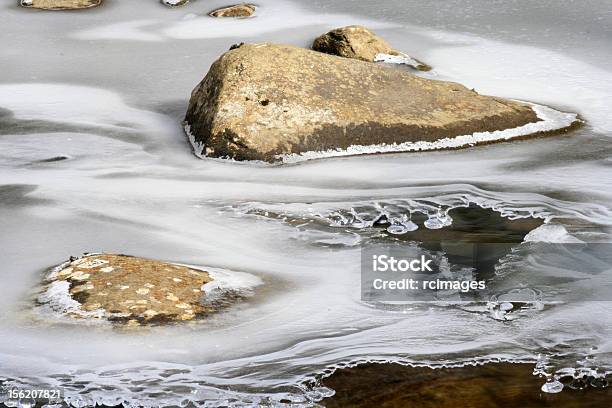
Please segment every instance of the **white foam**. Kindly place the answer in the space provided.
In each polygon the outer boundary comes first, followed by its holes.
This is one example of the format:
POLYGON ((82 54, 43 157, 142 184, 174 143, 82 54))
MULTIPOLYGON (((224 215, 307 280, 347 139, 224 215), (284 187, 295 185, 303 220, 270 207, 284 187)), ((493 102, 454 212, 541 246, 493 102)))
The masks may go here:
POLYGON ((345 149, 332 149, 324 151, 310 151, 297 154, 282 155, 276 156, 285 163, 293 163, 313 159, 364 154, 424 151, 450 149, 473 146, 490 142, 510 140, 519 137, 566 128, 578 120, 577 114, 558 111, 549 107, 529 103, 540 121, 528 124, 515 128, 490 132, 477 132, 473 134, 441 139, 433 142, 423 141, 388 144, 360 145, 352 145, 345 149))
POLYGON ((110 128, 140 128, 152 132, 159 133, 160 129, 168 129, 167 119, 161 115, 131 107, 124 102, 121 96, 111 91, 85 86, 45 83, 23 83, 19 84, 0 84, 0 106, 10 110, 18 120, 40 120, 110 128))
POLYGON ((81 31, 73 35, 76 39, 95 40, 127 40, 153 42, 163 41, 165 38, 154 31, 154 26, 158 25, 160 21, 153 19, 141 19, 137 20, 132 20, 105 25, 81 31))

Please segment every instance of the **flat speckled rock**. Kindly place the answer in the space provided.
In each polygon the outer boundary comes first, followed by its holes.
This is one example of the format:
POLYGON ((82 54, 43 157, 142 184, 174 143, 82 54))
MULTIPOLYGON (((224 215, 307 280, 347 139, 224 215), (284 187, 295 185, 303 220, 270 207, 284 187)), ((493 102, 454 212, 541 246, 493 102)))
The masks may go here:
POLYGON ((316 38, 313 43, 312 48, 313 50, 329 54, 371 62, 388 60, 395 56, 395 60, 400 61, 417 69, 423 71, 430 71, 431 67, 395 49, 386 41, 365 27, 356 25, 333 29, 332 30, 316 38))
POLYGON ((191 320, 214 310, 203 305, 202 299, 206 295, 202 287, 213 280, 207 272, 180 265, 124 255, 104 254, 95 254, 71 260, 55 269, 47 279, 46 289, 41 298, 41 303, 46 303, 52 300, 60 304, 60 296, 64 296, 63 305, 65 314, 75 318, 91 317, 132 324, 158 323, 191 320))
POLYGON ((48 10, 62 10, 81 9, 95 7, 100 5, 103 0, 21 0, 20 5, 24 7, 48 10))
POLYGON ((215 17, 249 17, 253 15, 256 9, 256 6, 252 4, 238 4, 217 9, 210 12, 208 16, 215 17))
POLYGON ((392 144, 408 142, 432 142, 463 135, 516 128, 540 120, 530 105, 514 101, 481 95, 457 83, 425 79, 403 71, 349 58, 343 58, 292 46, 269 44, 249 44, 239 46, 225 53, 214 63, 201 83, 193 90, 184 124, 197 155, 246 160, 280 161, 284 155, 313 151, 338 150, 357 145, 392 144))

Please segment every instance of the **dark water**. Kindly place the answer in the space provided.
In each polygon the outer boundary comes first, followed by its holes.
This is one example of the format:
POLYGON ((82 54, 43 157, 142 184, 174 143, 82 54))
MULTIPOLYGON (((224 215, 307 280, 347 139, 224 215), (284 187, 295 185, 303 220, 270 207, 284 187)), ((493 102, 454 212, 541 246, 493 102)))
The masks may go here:
POLYGON ((490 364, 452 368, 441 368, 413 367, 396 364, 366 364, 340 370, 323 380, 322 384, 335 390, 335 395, 323 401, 326 407, 384 407, 389 408, 412 407, 416 408, 487 407, 493 408, 514 407, 534 408, 543 407, 576 408, 583 407, 598 408, 608 407, 612 397, 612 388, 601 388, 602 382, 591 378, 567 379, 567 390, 559 394, 541 392, 540 387, 546 380, 533 375, 535 366, 531 364, 489 363, 490 364))

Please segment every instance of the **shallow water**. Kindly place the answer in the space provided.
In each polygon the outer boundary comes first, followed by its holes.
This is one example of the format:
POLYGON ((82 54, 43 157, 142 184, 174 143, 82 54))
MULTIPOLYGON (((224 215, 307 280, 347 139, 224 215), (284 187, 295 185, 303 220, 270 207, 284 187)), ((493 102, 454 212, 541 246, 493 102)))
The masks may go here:
POLYGON ((104 7, 76 13, 49 13, 20 9, 7 0, 1 8, 0 87, 0 256, 3 262, 0 277, 0 376, 7 384, 61 386, 72 402, 115 404, 124 401, 176 404, 188 400, 211 405, 290 400, 310 405, 329 393, 329 389, 309 387, 307 380, 326 368, 364 359, 395 360, 433 364, 496 360, 544 361, 548 373, 568 369, 612 371, 610 303, 591 292, 610 293, 610 271, 587 277, 580 273, 586 259, 559 265, 555 254, 538 253, 538 240, 610 242, 612 184, 609 139, 612 134, 612 116, 606 96, 612 94, 610 7, 604 1, 577 8, 548 2, 490 4, 483 1, 434 3, 388 1, 369 4, 352 1, 297 2, 262 0, 258 18, 227 22, 197 16, 225 3, 195 1, 185 8, 168 9, 152 1, 108 2, 104 7), (526 100, 581 114, 587 124, 568 135, 454 151, 335 158, 274 167, 195 158, 181 126, 189 95, 217 56, 238 41, 277 41, 303 46, 330 27, 366 23, 396 46, 435 67, 427 76, 458 81, 483 93, 526 100), (337 226, 337 215, 361 211, 361 221, 378 217, 382 209, 400 219, 416 211, 439 223, 440 211, 471 204, 493 209, 510 218, 536 217, 548 222, 499 267, 505 286, 535 286, 541 276, 587 300, 529 308, 510 320, 481 304, 470 307, 411 306, 385 310, 360 302, 360 246, 381 237, 365 222, 337 226), (46 320, 31 308, 32 293, 47 268, 86 251, 115 252, 252 274, 265 282, 249 300, 196 325, 128 331, 104 326, 84 326, 46 320))
POLYGON ((570 389, 560 393, 540 393, 539 380, 530 374, 534 369, 533 364, 496 363, 498 364, 471 365, 460 368, 442 368, 414 367, 396 364, 367 364, 336 371, 331 377, 324 379, 325 384, 337 392, 332 398, 324 401, 327 407, 369 407, 374 406, 403 407, 407 404, 416 408, 435 408, 456 407, 459 399, 463 406, 499 408, 520 406, 525 408, 548 407, 599 407, 608 405, 612 389, 583 389, 583 383, 568 378, 564 380, 570 389), (371 383, 376 383, 378 387, 369 387, 371 383), (502 377, 506 381, 498 381, 502 377))

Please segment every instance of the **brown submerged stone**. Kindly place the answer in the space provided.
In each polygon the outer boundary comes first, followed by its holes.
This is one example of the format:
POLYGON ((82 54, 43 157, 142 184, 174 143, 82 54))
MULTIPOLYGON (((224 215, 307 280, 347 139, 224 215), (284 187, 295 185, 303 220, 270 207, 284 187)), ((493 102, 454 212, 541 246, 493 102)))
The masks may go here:
POLYGON ((69 293, 71 298, 77 301, 84 312, 101 311, 101 317, 113 321, 119 321, 131 323, 147 323, 191 320, 210 311, 200 303, 204 295, 201 287, 212 280, 208 273, 184 266, 147 259, 123 255, 97 254, 82 257, 71 261, 50 277, 50 282, 65 281, 70 283, 69 293))
MULTIPOLYGON (((315 39, 312 46, 313 50, 329 54, 371 62, 374 62, 378 54, 384 54, 396 56, 405 56, 405 54, 395 49, 386 41, 365 27, 356 25, 334 29, 324 34, 315 39)), ((414 68, 423 71, 430 71, 431 67, 415 59, 414 68)))
POLYGON ((456 136, 518 127, 539 120, 530 106, 514 101, 481 95, 457 83, 425 79, 402 71, 353 59, 343 58, 292 46, 269 44, 246 44, 226 52, 213 64, 205 77, 192 92, 185 122, 193 141, 203 148, 203 154, 215 157, 227 157, 239 160, 262 160, 272 162, 278 160, 277 155, 346 148, 352 145, 433 141, 456 136))
POLYGON ((456 368, 441 368, 413 367, 396 364, 365 364, 350 368, 338 370, 329 377, 322 380, 322 384, 335 390, 335 395, 322 401, 322 405, 329 408, 341 407, 422 408, 502 408, 511 407, 532 408, 547 407, 570 408, 600 408, 608 407, 612 397, 612 388, 589 388, 581 390, 576 390, 567 385, 560 394, 547 394, 540 390, 544 380, 533 375, 533 364, 498 363, 456 368))
POLYGON ((256 6, 252 4, 248 4, 244 3, 246 4, 241 4, 229 6, 217 9, 210 12, 208 16, 215 17, 249 17, 253 15, 256 9, 256 6))
POLYGON ((21 0, 20 3, 21 6, 25 7, 48 10, 64 10, 81 9, 95 7, 100 5, 103 0, 21 0))

